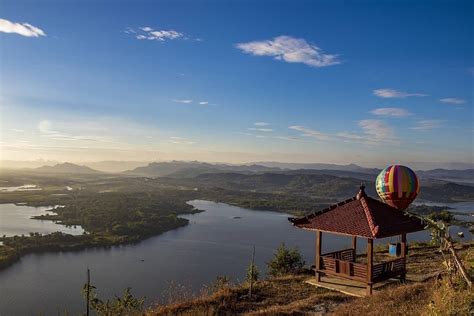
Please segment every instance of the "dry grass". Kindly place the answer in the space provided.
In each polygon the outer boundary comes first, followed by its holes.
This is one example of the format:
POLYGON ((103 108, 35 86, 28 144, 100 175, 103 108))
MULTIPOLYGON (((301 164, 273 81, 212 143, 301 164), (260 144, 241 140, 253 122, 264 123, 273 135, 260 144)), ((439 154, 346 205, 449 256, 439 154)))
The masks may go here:
POLYGON ((333 305, 353 299, 342 294, 331 292, 330 291, 312 286, 303 282, 306 277, 298 276, 291 276, 258 282, 254 288, 252 299, 247 298, 248 288, 245 286, 221 289, 211 295, 175 304, 158 306, 151 311, 147 312, 146 315, 208 315, 237 314, 260 315, 273 315, 277 314, 284 315, 294 315, 308 313, 318 304, 327 305, 318 307, 318 308, 327 310, 333 305))
POLYGON ((429 303, 423 314, 424 315, 474 315, 474 291, 467 289, 465 283, 458 279, 451 282, 446 278, 439 282, 433 292, 429 303))
MULTIPOLYGON (((396 315, 473 315, 469 312, 474 310, 474 299, 473 292, 467 289, 457 279, 450 282, 448 278, 404 285, 393 285, 377 292, 372 297, 355 298, 303 283, 307 276, 289 276, 270 280, 260 281, 255 285, 253 299, 248 299, 248 287, 244 285, 229 287, 224 287, 211 294, 204 292, 198 297, 185 296, 168 305, 158 305, 144 314, 149 315, 234 315, 238 314, 249 315, 381 315, 385 316, 396 315)), ((409 272, 421 275, 433 275, 444 270, 441 255, 436 252, 438 248, 424 245, 410 247, 408 266, 409 272)), ((459 246, 458 253, 461 258, 468 268, 474 268, 474 244, 470 243, 463 246, 459 246)))
POLYGON ((333 315, 385 315, 383 316, 392 315, 422 315, 423 311, 422 307, 427 305, 431 296, 432 287, 432 283, 422 283, 420 284, 415 284, 389 287, 371 296, 358 299, 348 304, 343 304, 333 311, 333 315))

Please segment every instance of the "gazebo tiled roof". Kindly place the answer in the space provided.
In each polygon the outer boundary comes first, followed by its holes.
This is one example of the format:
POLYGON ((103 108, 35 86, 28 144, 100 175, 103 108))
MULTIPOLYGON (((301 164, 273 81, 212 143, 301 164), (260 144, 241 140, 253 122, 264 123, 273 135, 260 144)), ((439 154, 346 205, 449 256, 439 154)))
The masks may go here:
POLYGON ((372 239, 382 238, 423 230, 424 226, 420 219, 408 216, 402 211, 392 207, 378 200, 367 196, 362 185, 359 192, 356 196, 319 211, 300 218, 289 218, 289 221, 299 228, 362 237, 372 239))

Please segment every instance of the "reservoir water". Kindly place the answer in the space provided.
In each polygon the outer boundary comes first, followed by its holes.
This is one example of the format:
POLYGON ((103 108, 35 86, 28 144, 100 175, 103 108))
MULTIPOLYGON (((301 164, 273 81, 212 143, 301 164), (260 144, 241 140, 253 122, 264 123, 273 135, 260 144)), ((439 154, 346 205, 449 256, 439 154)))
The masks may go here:
POLYGON ((44 234, 48 234, 53 232, 60 231, 68 234, 75 235, 81 234, 85 231, 79 226, 72 227, 61 225, 49 220, 43 220, 31 219, 31 217, 36 216, 50 214, 54 214, 54 208, 61 206, 33 207, 24 205, 8 204, 0 204, 0 236, 29 235, 30 232, 36 232, 44 234))
MULTIPOLYGON (((0 315, 14 315, 63 314, 67 312, 73 316, 84 312, 85 302, 80 293, 85 281, 87 266, 91 269, 92 284, 97 287, 100 298, 108 298, 121 293, 124 288, 131 287, 135 296, 146 296, 148 305, 161 300, 166 296, 168 290, 179 284, 195 291, 199 290, 203 285, 212 283, 218 275, 227 275, 235 282, 243 279, 250 260, 253 246, 256 246, 256 263, 262 274, 265 272, 265 263, 271 258, 274 251, 281 242, 285 242, 289 247, 298 246, 308 264, 314 262, 315 233, 294 228, 287 220, 288 214, 272 212, 255 211, 223 204, 206 201, 193 201, 189 203, 205 212, 184 216, 190 220, 189 225, 146 240, 134 245, 119 246, 108 249, 89 249, 76 252, 59 252, 27 255, 12 266, 0 272, 0 315)), ((351 242, 350 238, 324 234, 323 252, 349 247, 351 242)), ((408 241, 430 239, 428 231, 408 235, 408 241)), ((358 250, 365 252, 365 240, 360 239, 358 250)), ((467 239, 472 239, 472 235, 462 227, 467 239)), ((381 244, 388 240, 379 240, 381 244)))

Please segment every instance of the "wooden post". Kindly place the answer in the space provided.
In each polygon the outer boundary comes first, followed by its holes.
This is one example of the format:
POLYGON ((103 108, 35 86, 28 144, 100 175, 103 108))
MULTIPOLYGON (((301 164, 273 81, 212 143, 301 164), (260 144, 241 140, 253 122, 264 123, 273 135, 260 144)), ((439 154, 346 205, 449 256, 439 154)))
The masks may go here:
MULTIPOLYGON (((406 235, 405 233, 401 235, 401 257, 405 258, 404 259, 404 271, 406 268, 406 260, 407 246, 406 235)), ((406 280, 406 273, 404 273, 400 275, 400 279, 403 284, 406 280)))
POLYGON ((352 238, 352 246, 354 257, 353 261, 356 262, 357 252, 357 238, 358 237, 354 236, 352 238))
POLYGON ((90 303, 90 271, 88 267, 87 269, 87 290, 86 301, 87 299, 86 306, 86 315, 89 316, 90 314, 89 301, 90 303))
POLYGON ((251 262, 250 271, 250 276, 249 293, 249 298, 252 298, 253 281, 254 273, 254 268, 255 250, 255 246, 253 246, 252 258, 251 262))
POLYGON ((372 280, 373 260, 373 239, 368 239, 367 250, 367 285, 366 292, 367 296, 372 295, 372 280))
POLYGON ((319 272, 321 263, 321 248, 322 236, 322 232, 318 230, 316 233, 316 258, 315 262, 316 276, 316 281, 319 282, 320 282, 321 278, 321 273, 319 272))

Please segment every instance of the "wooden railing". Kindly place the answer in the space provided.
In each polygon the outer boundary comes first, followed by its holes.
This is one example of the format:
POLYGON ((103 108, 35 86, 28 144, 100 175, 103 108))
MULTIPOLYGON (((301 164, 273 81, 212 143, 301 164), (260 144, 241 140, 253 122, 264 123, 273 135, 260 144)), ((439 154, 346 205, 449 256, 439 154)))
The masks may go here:
POLYGON ((342 277, 356 280, 365 281, 367 277, 367 265, 353 262, 355 258, 353 249, 345 249, 345 250, 328 253, 321 256, 321 260, 320 271, 326 273, 336 275, 342 277))
POLYGON ((377 281, 384 280, 394 276, 402 274, 406 271, 406 262, 404 257, 400 257, 393 260, 388 261, 373 265, 372 276, 372 280, 377 281))
MULTIPOLYGON (((355 262, 355 255, 353 249, 346 249, 344 250, 332 252, 321 255, 320 272, 326 273, 354 280, 366 282, 367 280, 367 273, 368 268, 366 264, 358 263, 355 262)), ((406 269, 405 262, 406 262, 404 257, 400 257, 395 259, 373 265, 372 270, 372 282, 376 282, 388 279, 396 276, 405 273, 406 269)))
POLYGON ((320 255, 323 257, 328 257, 340 260, 349 261, 355 261, 355 256, 354 249, 351 248, 347 249, 328 253, 320 255))

